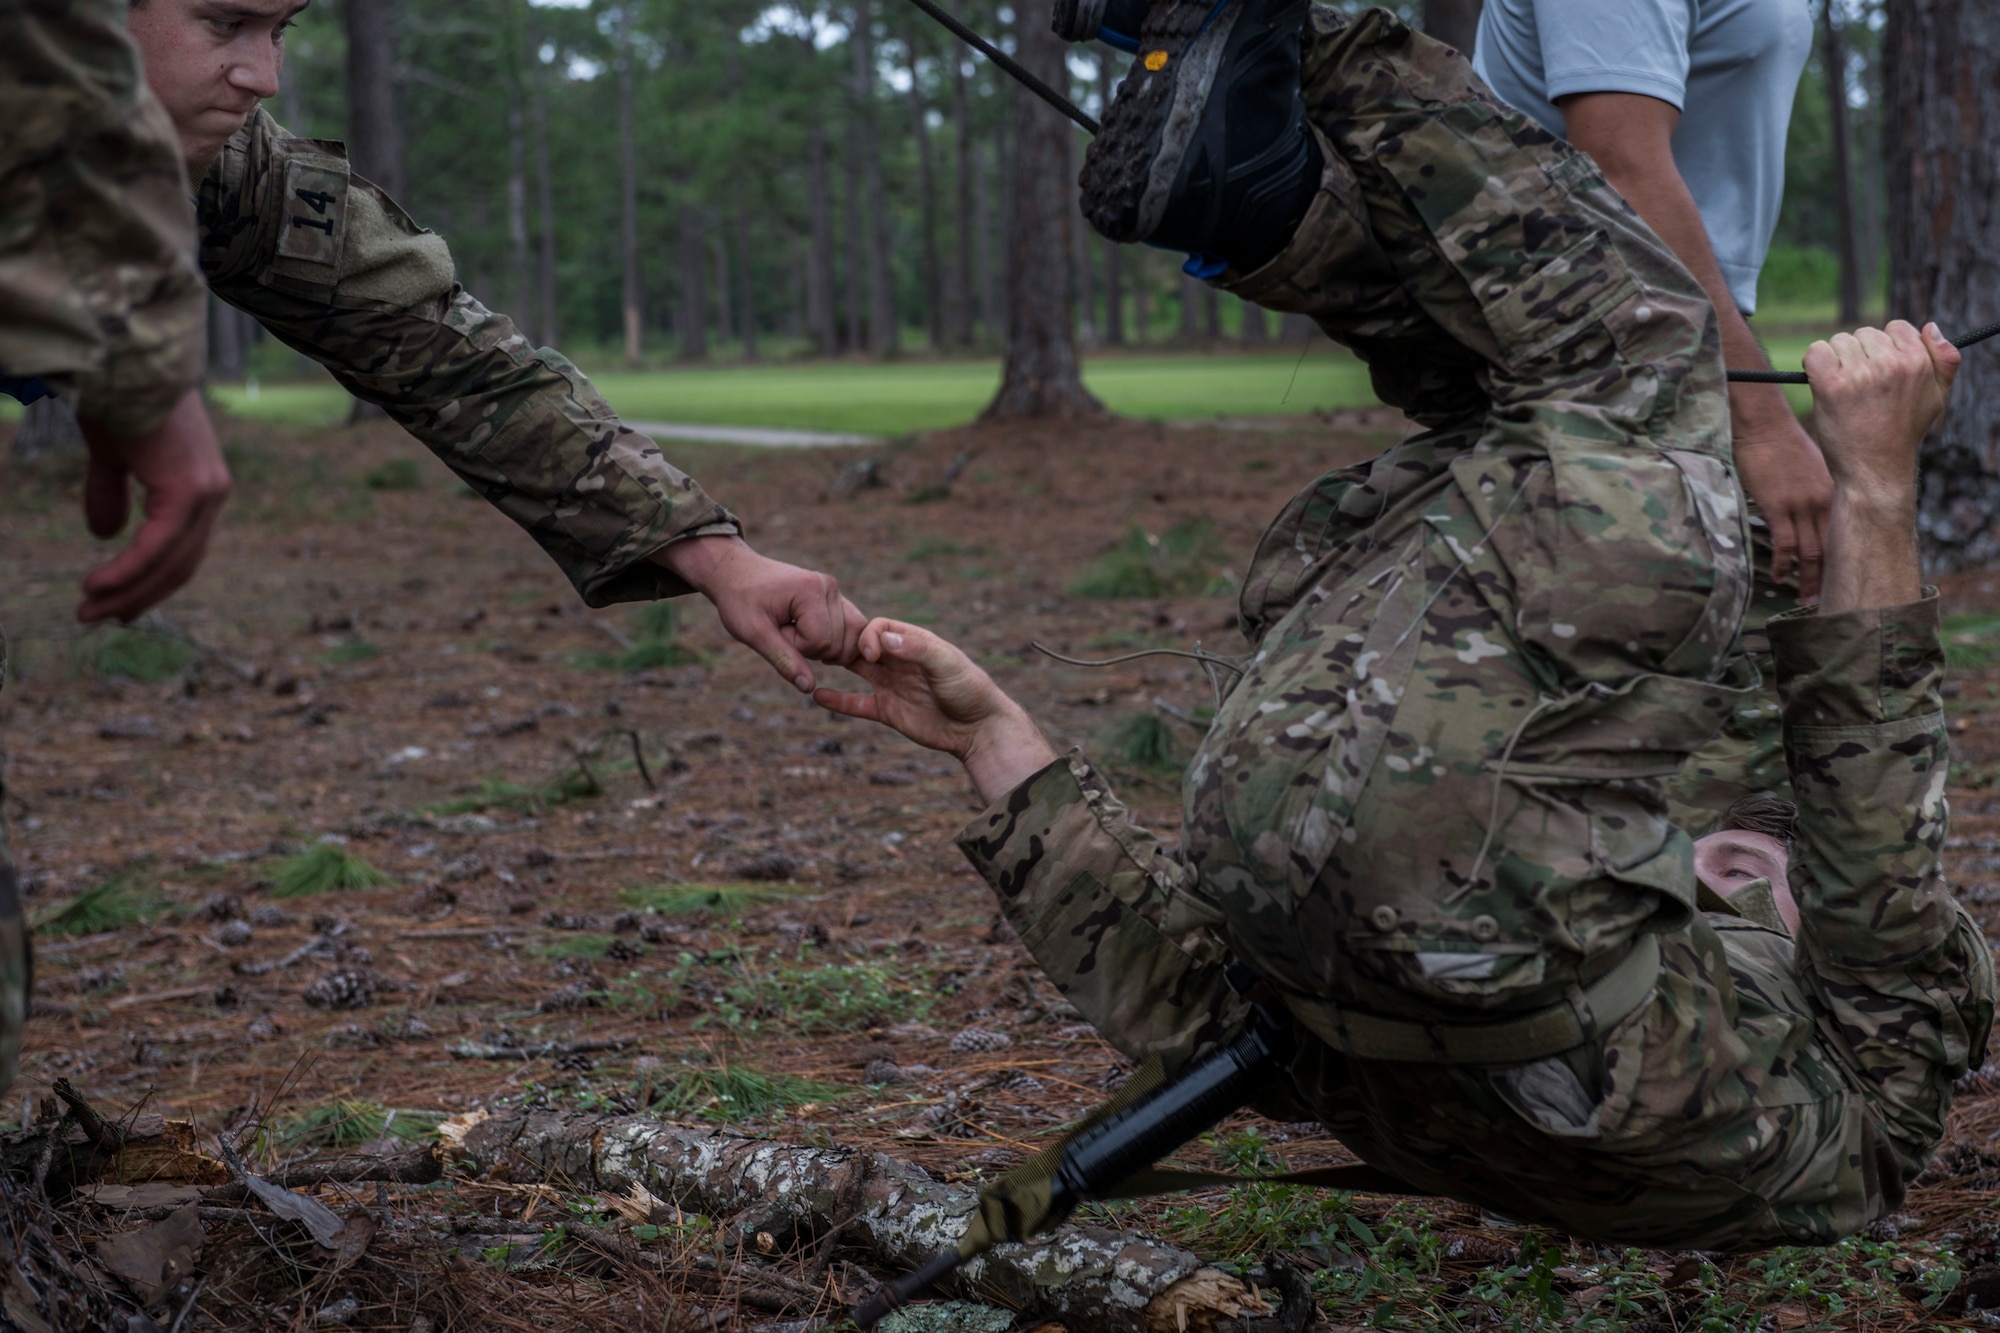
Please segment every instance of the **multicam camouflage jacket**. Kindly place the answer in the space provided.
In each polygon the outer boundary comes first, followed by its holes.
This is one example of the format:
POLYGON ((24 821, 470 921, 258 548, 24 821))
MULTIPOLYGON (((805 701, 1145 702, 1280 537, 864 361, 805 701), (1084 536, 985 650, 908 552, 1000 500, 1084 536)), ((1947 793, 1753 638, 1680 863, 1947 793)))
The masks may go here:
POLYGON ((253 316, 283 342, 325 366, 357 398, 379 406, 538 542, 592 606, 673 595, 688 589, 647 557, 681 537, 738 531, 733 517, 665 458, 654 443, 621 422, 580 371, 558 352, 534 347, 505 316, 488 310, 459 287, 444 239, 418 227, 388 195, 351 171, 340 144, 291 137, 260 109, 226 147, 199 185, 200 266, 217 296, 253 316))
POLYGON ((161 424, 172 405, 199 382, 204 360, 206 299, 194 261, 194 228, 180 146, 166 113, 143 83, 138 55, 124 31, 124 0, 0 0, 0 199, 0 378, 42 381, 85 415, 121 435, 145 434, 161 424))
POLYGON ((1367 1161, 1416 1187, 1604 1240, 1719 1249, 1834 1240, 1892 1207, 1939 1139, 1953 1078, 1982 1052, 1995 998, 1991 955, 1941 879, 1946 756, 1935 601, 1877 612, 1777 618, 1770 629, 1802 831, 1791 884, 1804 914, 1797 942, 1699 892, 1688 834, 1669 818, 1669 786, 1757 685, 1739 636, 1750 581, 1741 493, 1729 463, 1724 390, 1713 315, 1692 279, 1583 158, 1490 98, 1458 56, 1378 10, 1353 21, 1317 9, 1306 39, 1305 94, 1327 158, 1321 193, 1289 249, 1259 273, 1224 276, 1247 299, 1306 314, 1368 358, 1380 391, 1431 429, 1303 490, 1262 538, 1243 583, 1241 618, 1254 647, 1188 774, 1179 851, 1134 826, 1095 770, 1074 756, 1025 781, 960 836, 1028 948, 1086 1016, 1120 1049, 1179 1060, 1232 1033, 1244 1019, 1223 967, 1242 961, 1277 990, 1307 1036, 1291 1076, 1298 1100, 1367 1161), (1583 1039, 1502 1059, 1500 1031, 1571 1014, 1583 1039), (1593 1009, 1608 982, 1637 975, 1629 1002, 1593 1009))

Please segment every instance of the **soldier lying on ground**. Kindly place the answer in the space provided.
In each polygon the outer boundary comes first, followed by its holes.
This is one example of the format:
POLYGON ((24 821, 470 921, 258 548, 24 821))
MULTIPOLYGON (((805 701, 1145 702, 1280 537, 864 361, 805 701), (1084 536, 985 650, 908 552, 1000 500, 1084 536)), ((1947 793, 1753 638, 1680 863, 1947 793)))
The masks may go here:
MULTIPOLYGON (((1552 589, 1642 545, 1646 507, 1689 520, 1692 492, 1649 438, 1592 447, 1588 496, 1558 497, 1562 466, 1517 468, 1524 533, 1487 528, 1494 560, 1473 556, 1457 517, 1501 459, 1427 489, 1424 519, 1439 527, 1371 562, 1365 525, 1337 537, 1317 586, 1262 641, 1187 774, 1184 848, 1176 854, 1134 823, 1087 760, 1056 755, 1028 715, 959 650, 921 628, 877 619, 862 632, 859 671, 874 694, 818 693, 825 707, 879 721, 962 760, 989 808, 959 838, 1031 952, 1105 1037, 1135 1059, 1161 1051, 1171 1066, 1234 1035, 1246 1017, 1221 968, 1239 959, 1275 986, 1302 1031, 1283 1116, 1314 1115, 1366 1161, 1423 1191, 1458 1197, 1511 1217, 1610 1242, 1723 1249, 1834 1241, 1895 1207, 1940 1140, 1954 1078, 1983 1054, 1995 985, 1987 943, 1942 881, 1947 745, 1935 590, 1920 587, 1915 541, 1916 451, 1958 364, 1944 337, 1900 323, 1815 345, 1808 355, 1836 488, 1822 605, 1773 623, 1788 759, 1800 798, 1796 857, 1772 834, 1761 866, 1788 875, 1796 930, 1768 910, 1738 915, 1740 848, 1696 846, 1659 818, 1657 744, 1682 747, 1732 686, 1653 667, 1586 680, 1547 647, 1665 629, 1659 609, 1598 597, 1550 611, 1552 589), (1595 554, 1562 530, 1600 518, 1623 531, 1595 554), (1537 536, 1565 544, 1551 567, 1522 559, 1537 536)), ((1784 817, 1770 807, 1737 812, 1745 825, 1784 817)), ((1697 537, 1680 573, 1695 574, 1707 551, 1697 537)))
POLYGON ((171 116, 197 189, 201 266, 215 295, 251 315, 283 342, 327 367, 350 394, 380 407, 539 543, 591 606, 701 592, 715 604, 724 626, 802 691, 813 687, 810 661, 848 657, 862 621, 831 578, 762 557, 741 540, 737 519, 665 459, 654 443, 622 423, 580 372, 554 349, 536 349, 505 316, 488 310, 459 287, 444 239, 419 228, 383 191, 351 172, 340 145, 289 136, 258 103, 278 92, 285 30, 304 0, 133 0, 129 21, 151 85, 171 116))
POLYGON ((959 754, 994 808, 961 838, 1039 963, 1116 1047, 1176 1064, 1239 1032, 1247 1008, 1222 975, 1234 958, 1274 987, 1304 1033, 1286 1114, 1311 1113, 1370 1164, 1412 1185, 1594 1238, 1705 1249, 1832 1241, 1891 1209, 1939 1141, 1954 1077, 1983 1054, 1995 993, 1989 948, 1941 881, 1946 764, 1935 597, 1920 589, 1914 544, 1914 454, 1957 358, 1939 337, 1902 326, 1814 347, 1819 422, 1836 482, 1832 554, 1819 611, 1779 618, 1771 629, 1800 842, 1787 867, 1798 938, 1701 895, 1690 835, 1668 817, 1668 785, 1758 684, 1739 634, 1752 579, 1714 314, 1697 283, 1579 155, 1486 94, 1456 55, 1377 10, 1354 20, 1283 0, 1158 0, 1140 40, 1144 69, 1121 88, 1083 179, 1085 208, 1106 232, 1202 252, 1196 268, 1249 300, 1309 315, 1368 360, 1378 394, 1425 428, 1369 463, 1325 475, 1294 499, 1261 539, 1240 594, 1241 623, 1254 645, 1186 778, 1182 852, 1137 829, 1088 763, 1063 759, 962 659, 903 629, 919 660, 883 658, 884 627, 863 634, 877 698, 821 697, 959 754))

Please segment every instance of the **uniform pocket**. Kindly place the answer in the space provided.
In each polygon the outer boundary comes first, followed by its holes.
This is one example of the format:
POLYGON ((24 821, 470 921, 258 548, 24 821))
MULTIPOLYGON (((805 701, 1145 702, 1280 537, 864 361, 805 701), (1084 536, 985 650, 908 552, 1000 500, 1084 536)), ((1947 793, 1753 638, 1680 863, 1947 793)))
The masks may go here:
POLYGON ((1606 314, 1637 293, 1637 283, 1602 232, 1591 231, 1511 285, 1493 287, 1481 295, 1481 305, 1498 343, 1502 362, 1518 374, 1541 366, 1567 345, 1586 337, 1606 345, 1611 337, 1601 324, 1606 314))

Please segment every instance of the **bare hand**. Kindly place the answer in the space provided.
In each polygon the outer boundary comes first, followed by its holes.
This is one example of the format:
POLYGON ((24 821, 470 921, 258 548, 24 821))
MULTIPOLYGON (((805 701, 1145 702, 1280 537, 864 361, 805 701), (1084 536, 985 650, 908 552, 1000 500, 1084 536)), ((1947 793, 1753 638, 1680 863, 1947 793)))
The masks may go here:
POLYGON ((844 664, 853 660, 865 617, 840 592, 836 579, 762 556, 737 536, 693 537, 669 545, 653 558, 713 602, 726 631, 764 658, 784 678, 802 692, 812 692, 816 682, 808 660, 844 664))
POLYGON ((1775 581, 1796 587, 1803 601, 1811 602, 1820 592, 1828 514, 1832 496, 1832 481, 1822 453, 1775 389, 1768 396, 1778 400, 1777 409, 1744 410, 1742 390, 1732 393, 1734 454, 1742 484, 1770 529, 1774 547, 1772 576, 1775 581))
POLYGON ((1915 501, 1917 455, 1923 438, 1944 408, 1963 355, 1932 323, 1920 332, 1900 319, 1881 329, 1865 328, 1811 344, 1803 363, 1812 384, 1827 462, 1841 494, 1865 501, 1905 504, 1915 501))
POLYGON ((115 437, 87 420, 81 423, 90 452, 84 495, 85 516, 92 534, 109 540, 123 530, 130 515, 130 481, 137 481, 144 492, 144 520, 130 544, 113 559, 91 571, 83 581, 84 598, 77 615, 84 623, 113 618, 127 622, 166 598, 192 578, 200 564, 233 483, 198 390, 192 390, 175 405, 165 423, 144 437, 115 437))
POLYGON ((962 761, 984 797, 993 799, 1054 760, 1056 754, 1025 711, 960 649, 924 628, 879 618, 862 630, 859 659, 847 665, 875 689, 873 695, 819 689, 815 701, 832 711, 885 724, 921 745, 953 755, 962 761))

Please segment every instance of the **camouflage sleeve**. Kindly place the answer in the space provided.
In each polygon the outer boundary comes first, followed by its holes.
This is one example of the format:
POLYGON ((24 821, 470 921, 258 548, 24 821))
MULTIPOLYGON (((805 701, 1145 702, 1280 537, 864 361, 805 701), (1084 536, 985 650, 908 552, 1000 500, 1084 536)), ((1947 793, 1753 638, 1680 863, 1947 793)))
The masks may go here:
POLYGON ((350 172, 340 145, 292 138, 261 111, 230 144, 202 182, 199 198, 203 266, 218 296, 249 313, 282 341, 325 366, 352 395, 380 407, 539 543, 592 606, 677 595, 690 589, 647 558, 679 538, 737 531, 734 517, 664 457, 654 442, 623 424, 582 373, 556 350, 535 348, 505 316, 486 309, 458 286, 443 238, 417 227, 384 192, 350 172))
POLYGON ((1801 818, 1790 883, 1801 910, 1799 966, 1806 991, 1818 1001, 1821 1030, 1880 1112, 1886 1132, 1917 1167, 1939 1140, 1954 1078, 1982 1060, 1996 998, 1992 956, 1977 925, 1951 895, 1939 861, 1949 819, 1945 795, 1950 749, 1939 690, 1943 666, 1936 592, 1928 589, 1924 599, 1906 606, 1826 616, 1800 611, 1773 618, 1769 628, 1783 706, 1785 741, 1801 818))
POLYGON ((1073 751, 1017 786, 960 832, 958 846, 994 889, 1006 916, 1050 979, 1111 1044, 1135 1060, 1158 1051, 1171 1068, 1199 1048, 1240 1028, 1245 1011, 1223 980, 1227 949, 1214 928, 1222 918, 1196 894, 1196 873, 1130 820, 1127 810, 1090 765, 1073 751))
POLYGON ((0 0, 0 185, 0 377, 41 380, 71 400, 79 412, 121 435, 145 434, 160 425, 175 402, 198 384, 205 358, 205 294, 194 261, 194 227, 180 145, 166 113, 143 83, 137 53, 124 31, 124 0, 0 0))

